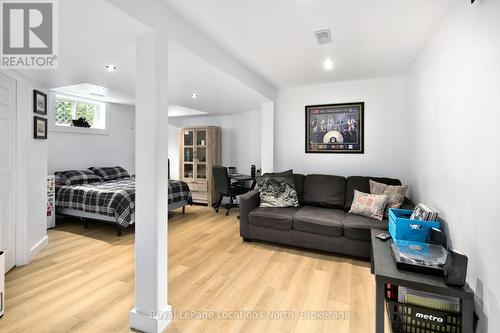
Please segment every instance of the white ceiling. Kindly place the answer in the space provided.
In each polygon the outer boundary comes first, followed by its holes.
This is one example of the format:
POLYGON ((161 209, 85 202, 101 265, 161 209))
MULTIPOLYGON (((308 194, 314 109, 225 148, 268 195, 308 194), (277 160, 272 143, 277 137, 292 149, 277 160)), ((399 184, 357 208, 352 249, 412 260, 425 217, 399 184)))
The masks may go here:
MULTIPOLYGON (((149 28, 132 19, 103 0, 87 0, 83 1, 61 0, 59 4, 59 68, 55 70, 39 70, 19 71, 25 76, 47 88, 65 87, 78 96, 86 95, 82 89, 89 86, 89 92, 94 92, 95 88, 103 87, 102 92, 108 95, 105 99, 127 104, 133 103, 135 87, 135 41, 138 36, 150 32, 149 28), (107 72, 104 67, 107 64, 114 64, 118 66, 117 72, 107 72)), ((238 81, 202 59, 172 42, 169 45, 169 103, 214 114, 226 114, 258 109, 266 99, 238 81), (200 96, 195 100, 190 97, 194 91, 200 96)))
POLYGON ((436 29, 442 19, 456 0, 265 0, 217 0, 213 1, 201 0, 163 0, 166 4, 256 72, 278 87, 292 86, 405 74, 418 53, 436 29), (333 36, 333 44, 319 46, 312 32, 322 29, 331 29, 333 36), (328 55, 334 61, 334 69, 329 72, 323 71, 322 64, 328 55))

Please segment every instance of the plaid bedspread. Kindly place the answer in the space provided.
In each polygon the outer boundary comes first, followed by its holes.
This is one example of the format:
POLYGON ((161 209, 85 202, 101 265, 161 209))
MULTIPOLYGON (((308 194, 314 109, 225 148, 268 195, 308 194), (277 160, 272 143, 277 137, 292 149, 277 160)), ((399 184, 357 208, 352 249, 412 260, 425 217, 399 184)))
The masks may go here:
MULTIPOLYGON (((131 224, 135 223, 135 177, 131 177, 99 183, 95 183, 78 185, 68 185, 56 186, 56 208, 65 208, 83 211, 90 213, 94 213, 115 218, 117 223, 122 227, 126 227, 131 224)), ((185 200, 189 203, 192 203, 192 198, 190 190, 187 183, 181 181, 169 180, 168 203, 169 204, 185 200)))
POLYGON ((135 178, 132 177, 103 182, 78 185, 70 185, 56 186, 56 208, 66 208, 88 212, 111 217, 114 217, 120 226, 125 227, 135 222, 135 178))
POLYGON ((192 203, 192 195, 187 183, 183 182, 184 181, 169 180, 168 197, 168 204, 169 204, 185 200, 190 204, 192 203))

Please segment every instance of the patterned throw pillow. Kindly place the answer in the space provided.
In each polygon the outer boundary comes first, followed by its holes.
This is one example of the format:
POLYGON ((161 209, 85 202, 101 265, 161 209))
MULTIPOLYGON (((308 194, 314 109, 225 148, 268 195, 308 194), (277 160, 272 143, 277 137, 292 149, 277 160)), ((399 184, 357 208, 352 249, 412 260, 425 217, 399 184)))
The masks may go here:
POLYGON ((382 220, 384 215, 384 210, 388 199, 388 195, 379 195, 369 194, 361 192, 354 190, 354 197, 352 205, 349 213, 360 215, 379 220, 382 220))
POLYGON ((75 185, 91 183, 98 182, 102 182, 102 179, 91 171, 89 170, 68 170, 70 171, 55 172, 55 176, 67 185, 75 185))
POLYGON ((388 185, 370 180, 369 179, 370 193, 377 195, 383 194, 387 195, 388 199, 385 212, 385 217, 388 217, 389 208, 400 208, 403 204, 408 187, 404 185, 398 186, 388 185))
POLYGON ((130 175, 124 168, 118 166, 114 167, 92 167, 88 169, 90 170, 100 177, 105 181, 113 180, 117 179, 126 178, 130 177, 130 175))
POLYGON ((262 177, 258 180, 258 184, 260 196, 260 207, 298 207, 299 205, 297 193, 296 191, 293 177, 262 177))

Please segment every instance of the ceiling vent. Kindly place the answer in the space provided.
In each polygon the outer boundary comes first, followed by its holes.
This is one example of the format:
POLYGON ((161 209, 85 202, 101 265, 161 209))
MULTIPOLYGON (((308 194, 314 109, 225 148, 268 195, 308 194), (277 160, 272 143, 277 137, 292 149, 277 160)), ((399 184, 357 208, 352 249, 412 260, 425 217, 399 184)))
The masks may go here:
POLYGON ((315 35, 317 39, 317 41, 319 45, 328 44, 332 42, 332 40, 331 33, 329 29, 327 29, 323 30, 315 31, 315 35))

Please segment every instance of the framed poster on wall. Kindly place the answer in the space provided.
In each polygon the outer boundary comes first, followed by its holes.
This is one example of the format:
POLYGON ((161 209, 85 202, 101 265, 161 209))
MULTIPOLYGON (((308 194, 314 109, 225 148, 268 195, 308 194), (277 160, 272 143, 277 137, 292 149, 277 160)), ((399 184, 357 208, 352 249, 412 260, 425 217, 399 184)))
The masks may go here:
POLYGON ((305 153, 364 153, 364 102, 358 102, 356 103, 351 103, 320 105, 305 106, 306 137, 305 140, 305 153))

